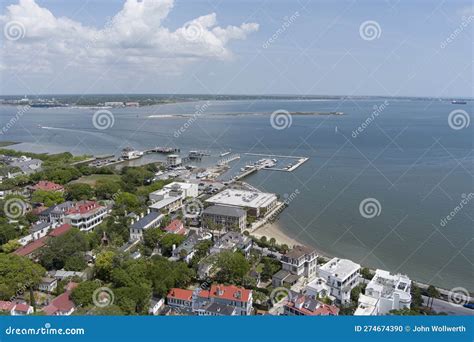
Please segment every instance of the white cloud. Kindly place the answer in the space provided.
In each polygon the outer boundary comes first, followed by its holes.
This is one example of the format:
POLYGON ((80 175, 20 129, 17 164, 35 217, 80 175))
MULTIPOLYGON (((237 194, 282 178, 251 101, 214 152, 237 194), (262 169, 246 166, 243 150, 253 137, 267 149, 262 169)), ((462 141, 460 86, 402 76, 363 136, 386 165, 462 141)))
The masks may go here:
POLYGON ((38 73, 56 73, 68 66, 78 68, 85 71, 96 71, 108 68, 134 72, 140 70, 176 73, 189 63, 202 59, 228 59, 233 56, 227 45, 230 40, 245 39, 249 33, 258 30, 258 23, 243 23, 239 26, 228 26, 224 28, 217 26, 216 14, 212 13, 194 19, 172 32, 162 24, 173 7, 174 0, 127 0, 121 10, 100 29, 86 26, 76 21, 63 17, 57 17, 47 9, 41 7, 33 0, 20 0, 18 4, 9 6, 0 18, 4 32, 2 59, 2 70, 38 73))

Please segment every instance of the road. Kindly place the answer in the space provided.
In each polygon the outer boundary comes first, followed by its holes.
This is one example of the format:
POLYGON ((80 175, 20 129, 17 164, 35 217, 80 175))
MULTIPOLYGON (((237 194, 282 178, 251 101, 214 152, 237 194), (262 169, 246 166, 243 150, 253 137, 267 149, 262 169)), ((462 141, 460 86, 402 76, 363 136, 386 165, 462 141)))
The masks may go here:
MULTIPOLYGON (((438 299, 434 299, 432 309, 437 312, 443 312, 449 315, 474 315, 474 310, 466 308, 462 306, 457 306, 453 305, 449 302, 438 299)), ((423 295, 423 299, 425 304, 425 306, 428 301, 428 297, 424 296, 423 295)))

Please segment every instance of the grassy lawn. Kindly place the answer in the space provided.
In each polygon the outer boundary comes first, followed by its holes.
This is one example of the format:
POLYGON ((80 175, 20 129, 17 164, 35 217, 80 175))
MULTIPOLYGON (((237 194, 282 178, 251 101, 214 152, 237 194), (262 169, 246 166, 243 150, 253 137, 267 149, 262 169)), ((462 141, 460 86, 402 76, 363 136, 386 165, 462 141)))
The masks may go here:
POLYGON ((120 181, 120 176, 111 174, 93 174, 95 175, 83 176, 78 179, 71 182, 72 183, 83 183, 87 184, 91 186, 95 186, 98 180, 105 180, 120 181))

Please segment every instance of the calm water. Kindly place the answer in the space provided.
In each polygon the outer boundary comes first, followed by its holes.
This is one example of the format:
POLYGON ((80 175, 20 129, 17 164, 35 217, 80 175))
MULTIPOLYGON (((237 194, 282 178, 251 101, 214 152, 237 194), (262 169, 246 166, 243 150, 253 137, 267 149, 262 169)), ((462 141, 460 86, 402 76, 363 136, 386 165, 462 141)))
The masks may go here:
MULTIPOLYGON (((16 148, 25 150, 47 152, 69 151, 73 153, 103 154, 118 153, 126 146, 142 149, 164 144, 179 147, 183 152, 192 149, 209 150, 214 156, 204 160, 203 165, 216 161, 219 153, 230 149, 237 154, 246 152, 304 156, 311 159, 294 172, 262 171, 248 178, 248 182, 265 190, 278 193, 283 196, 298 192, 279 220, 282 229, 289 235, 326 253, 352 259, 366 265, 407 273, 412 278, 450 288, 461 286, 473 291, 473 256, 474 199, 443 227, 439 221, 451 212, 467 194, 474 192, 473 124, 461 130, 453 130, 448 124, 448 113, 459 108, 472 113, 472 104, 458 106, 443 102, 388 100, 388 105, 370 125, 354 139, 352 133, 384 100, 376 99, 349 101, 240 101, 176 104, 133 109, 112 109, 115 121, 113 127, 98 131, 92 124, 93 109, 31 109, 11 128, 0 139, 24 142, 16 148), (294 116, 291 127, 276 131, 270 124, 269 114, 278 109, 290 111, 343 111, 345 116, 294 116), (380 215, 368 220, 360 215, 359 203, 366 198, 376 198, 381 204, 380 215), (188 117, 168 117, 172 114, 192 114, 204 106, 204 114, 192 123, 188 117), (173 133, 188 122, 192 124, 178 136, 173 133), (267 115, 229 115, 229 113, 267 113, 267 115), (161 118, 150 118, 149 115, 165 115, 161 118)), ((15 113, 15 107, 0 107, 0 122, 3 127, 15 113)), ((235 169, 242 167, 251 157, 246 157, 233 164, 235 169)))

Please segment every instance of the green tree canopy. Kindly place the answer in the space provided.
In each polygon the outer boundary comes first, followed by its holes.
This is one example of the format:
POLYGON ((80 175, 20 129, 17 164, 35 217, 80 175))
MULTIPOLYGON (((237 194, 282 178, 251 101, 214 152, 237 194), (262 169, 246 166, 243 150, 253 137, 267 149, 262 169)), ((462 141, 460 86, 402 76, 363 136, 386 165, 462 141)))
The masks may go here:
POLYGON ((25 257, 14 255, 16 254, 0 254, 0 299, 5 300, 9 300, 13 297, 29 289, 36 287, 40 282, 42 277, 46 272, 44 268, 25 257))

